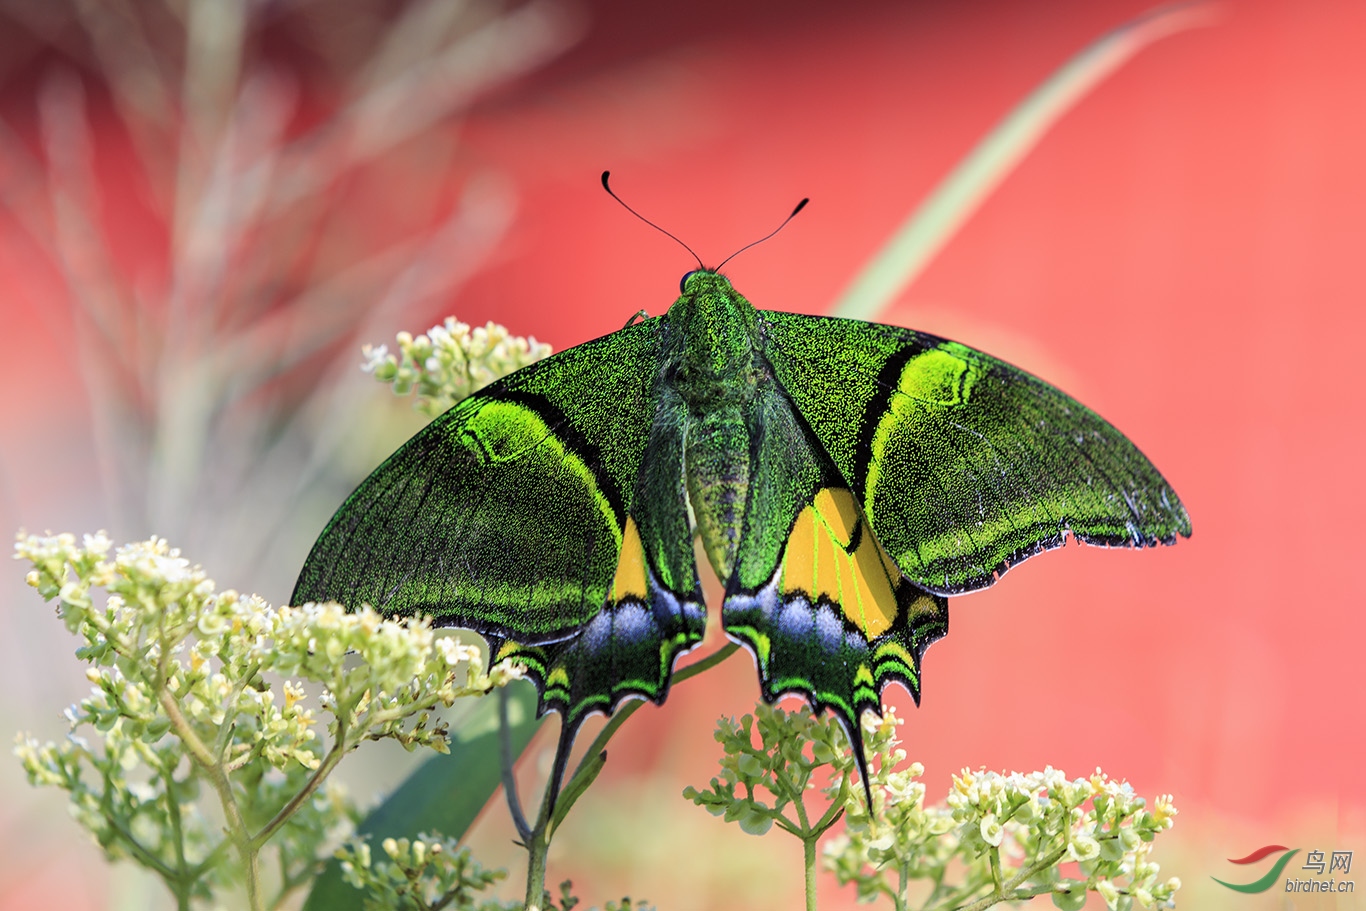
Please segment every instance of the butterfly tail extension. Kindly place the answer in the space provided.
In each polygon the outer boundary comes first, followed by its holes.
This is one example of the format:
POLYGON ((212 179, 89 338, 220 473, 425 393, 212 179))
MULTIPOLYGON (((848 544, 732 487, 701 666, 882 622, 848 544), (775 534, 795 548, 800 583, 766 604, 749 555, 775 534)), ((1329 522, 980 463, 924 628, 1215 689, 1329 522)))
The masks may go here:
POLYGON ((571 724, 568 716, 563 716, 550 778, 547 786, 545 814, 548 818, 553 819, 568 767, 568 763, 579 724, 571 724))
POLYGON ((856 767, 865 797, 866 806, 870 815, 874 809, 871 781, 865 748, 860 724, 857 720, 851 729, 850 723, 841 717, 841 725, 844 729, 855 761, 856 767))
POLYGON ((563 785, 570 755, 579 729, 591 710, 581 706, 577 713, 567 699, 563 682, 567 677, 565 656, 573 647, 568 642, 541 646, 523 646, 513 642, 504 641, 495 636, 486 635, 490 653, 490 663, 497 661, 510 661, 521 665, 539 692, 537 718, 543 718, 551 709, 561 714, 561 724, 550 778, 547 782, 544 813, 553 814, 563 785))
POLYGON ((624 525, 615 567, 602 607, 570 639, 540 644, 503 640, 494 653, 495 660, 510 660, 524 665, 540 693, 539 715, 551 709, 561 712, 563 723, 550 790, 558 795, 577 731, 588 716, 596 712, 610 715, 627 699, 646 699, 661 705, 667 697, 676 658, 701 642, 705 629, 705 615, 694 553, 687 531, 687 512, 676 458, 670 457, 682 443, 670 429, 673 423, 666 419, 657 421, 637 482, 636 504, 624 525))

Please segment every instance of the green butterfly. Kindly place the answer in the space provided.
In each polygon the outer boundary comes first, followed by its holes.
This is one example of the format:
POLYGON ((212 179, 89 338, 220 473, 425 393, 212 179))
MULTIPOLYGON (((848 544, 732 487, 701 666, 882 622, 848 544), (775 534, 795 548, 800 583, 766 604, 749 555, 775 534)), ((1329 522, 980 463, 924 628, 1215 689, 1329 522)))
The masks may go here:
POLYGON ((472 629, 487 638, 493 659, 523 662, 540 690, 540 714, 553 708, 564 716, 551 790, 552 803, 576 732, 589 713, 614 711, 625 698, 665 701, 675 660, 702 640, 706 615, 693 546, 697 537, 726 591, 720 619, 727 634, 754 654, 765 700, 795 692, 841 719, 867 783, 859 719, 864 710, 879 712, 883 687, 897 680, 919 701, 921 660, 927 647, 948 631, 947 596, 984 588, 1016 562, 1063 543, 1066 533, 1093 545, 1145 547, 1190 535, 1190 520, 1174 491, 1135 445, 1094 412, 1035 377, 973 348, 912 330, 851 320, 756 310, 718 271, 700 269, 684 275, 679 299, 667 311, 519 370, 470 396, 420 431, 360 484, 322 531, 301 573, 291 603, 331 600, 393 614, 427 613, 440 625, 472 629))

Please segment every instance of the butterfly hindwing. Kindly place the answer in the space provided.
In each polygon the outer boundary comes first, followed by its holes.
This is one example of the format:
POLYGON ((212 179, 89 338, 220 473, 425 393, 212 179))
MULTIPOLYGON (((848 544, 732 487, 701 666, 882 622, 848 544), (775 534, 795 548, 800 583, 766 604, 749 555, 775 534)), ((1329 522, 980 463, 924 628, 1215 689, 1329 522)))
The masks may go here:
POLYGON ((675 658, 701 641, 705 628, 705 612, 690 534, 681 465, 683 440, 681 416, 672 392, 661 390, 625 525, 615 569, 601 608, 573 638, 542 645, 509 636, 501 641, 494 657, 522 662, 543 683, 542 698, 545 705, 562 711, 569 734, 593 711, 612 712, 625 698, 646 698, 662 704, 667 694, 675 658))
POLYGON ((474 629, 488 639, 493 659, 512 658, 524 664, 541 691, 540 712, 553 707, 564 714, 563 742, 568 744, 587 713, 610 710, 629 695, 663 701, 676 654, 700 640, 704 622, 680 481, 675 476, 673 501, 661 492, 668 475, 668 421, 660 430, 657 318, 554 355, 487 386, 429 424, 362 483, 323 530, 301 572, 292 602, 336 600, 353 609, 368 603, 385 615, 429 614, 437 625, 474 629))
POLYGON ((1039 379, 973 348, 910 330, 849 320, 762 311, 765 355, 803 418, 850 486, 880 540, 903 574, 924 588, 946 595, 988 586, 1008 567, 1031 555, 1062 544, 1067 532, 1090 544, 1148 546, 1191 533, 1189 519, 1175 492, 1134 444, 1094 412, 1039 379))
POLYGON ((846 726, 861 767, 864 762, 857 720, 866 708, 880 713, 882 688, 890 681, 901 681, 919 702, 921 657, 929 644, 947 632, 946 599, 921 589, 903 575, 878 540, 852 490, 777 383, 762 383, 750 412, 753 473, 736 568, 728 584, 721 620, 728 634, 748 647, 757 660, 763 697, 771 702, 787 692, 804 695, 817 710, 831 708, 846 726))

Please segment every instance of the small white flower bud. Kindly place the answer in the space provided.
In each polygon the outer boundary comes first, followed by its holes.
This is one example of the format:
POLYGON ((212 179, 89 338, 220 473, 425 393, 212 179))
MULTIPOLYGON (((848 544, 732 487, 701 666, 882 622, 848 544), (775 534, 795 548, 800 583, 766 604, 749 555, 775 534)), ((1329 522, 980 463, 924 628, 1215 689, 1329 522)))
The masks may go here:
POLYGON ((1003 841, 1004 835, 1003 827, 994 814, 989 814, 982 819, 979 827, 982 838, 993 847, 999 847, 1003 841))

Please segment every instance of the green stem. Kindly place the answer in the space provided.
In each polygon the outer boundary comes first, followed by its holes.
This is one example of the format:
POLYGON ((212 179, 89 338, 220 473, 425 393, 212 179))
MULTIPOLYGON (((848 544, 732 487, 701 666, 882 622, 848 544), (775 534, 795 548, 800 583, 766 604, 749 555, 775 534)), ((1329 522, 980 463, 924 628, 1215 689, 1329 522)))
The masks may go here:
MULTIPOLYGON (((136 857, 141 864, 161 876, 170 886, 173 892, 179 892, 177 874, 159 858, 140 843, 126 826, 114 817, 112 808, 102 805, 102 812, 106 821, 132 855, 136 857)), ((106 784, 106 795, 110 787, 106 784)))
POLYGON ((806 911, 816 911, 817 907, 816 882, 816 844, 819 836, 803 838, 805 873, 805 887, 806 911))
POLYGON ((737 651, 740 647, 736 642, 730 642, 712 654, 688 666, 678 670, 672 678, 674 684, 683 682, 719 664, 737 651))
POLYGON ((524 911, 540 911, 544 899, 548 849, 552 833, 550 829, 552 811, 550 798, 553 779, 546 782, 536 822, 530 837, 525 843, 528 854, 528 867, 524 911))
POLYGON ((540 911, 545 891, 546 862, 550 840, 546 837, 545 826, 547 821, 544 814, 533 832, 533 836, 526 844, 529 856, 524 911, 540 911))
POLYGON ((184 851, 184 831, 179 802, 176 797, 173 771, 163 767, 160 772, 166 791, 166 804, 173 831, 173 843, 176 859, 176 881, 174 889, 178 911, 189 911, 189 896, 194 881, 197 877, 192 876, 187 864, 184 851))
POLYGON ((848 791, 848 779, 845 779, 836 795, 835 795, 825 813, 813 828, 813 833, 816 837, 820 837, 844 815, 848 791))
POLYGON ((346 727, 339 716, 338 721, 338 734, 333 746, 301 790, 294 795, 276 814, 273 818, 250 839, 253 850, 259 850, 317 789, 330 773, 346 752, 346 727))
POLYGON ((1003 897, 1005 892, 1000 861, 1000 852, 999 847, 991 847, 989 853, 989 859, 993 882, 997 895, 1003 897))
POLYGON ((574 772, 565 784, 565 792, 572 791, 572 784, 586 771, 591 759, 603 752, 607 744, 624 722, 646 703, 642 700, 634 700, 622 706, 609 720, 590 745, 574 772))
POLYGON ((258 870, 258 850, 254 845, 232 791, 231 784, 224 768, 203 742, 185 717, 178 703, 169 690, 164 688, 159 690, 159 700, 179 738, 185 745, 193 761, 200 766, 217 794, 223 809, 229 835, 241 857, 250 911, 262 911, 258 870))
MULTIPOLYGON (((1002 883, 997 878, 998 888, 991 893, 966 905, 957 907, 954 911, 983 911, 1002 901, 1011 901, 1024 900, 1051 890, 1041 889, 1027 893, 1016 894, 1019 886, 1038 873, 1057 864, 1067 852, 1065 845, 1034 864, 1024 867, 1008 881, 1002 883)), ((994 862, 993 869, 994 873, 999 873, 999 867, 994 862)))
MULTIPOLYGON (((259 672, 260 666, 259 662, 253 662, 241 676, 241 680, 232 692, 223 700, 222 707, 226 715, 234 714, 233 709, 251 681, 259 672)), ((223 724, 220 728, 218 737, 214 746, 214 753, 221 761, 227 752, 235 726, 234 724, 223 724)))
MULTIPOLYGON (((564 788, 565 792, 572 792, 574 782, 583 774, 587 773, 590 760, 604 751, 609 741, 630 716, 645 704, 643 700, 635 700, 624 705, 613 715, 592 742, 564 788)), ((736 652, 740 647, 737 643, 732 642, 706 657, 674 673, 672 683, 676 685, 700 674, 719 664, 736 652)))
POLYGON ((509 811, 519 836, 525 844, 529 842, 533 834, 530 826, 525 817, 517 789, 514 767, 514 758, 511 743, 508 709, 509 696, 507 687, 501 687, 498 692, 499 714, 500 772, 509 811))

